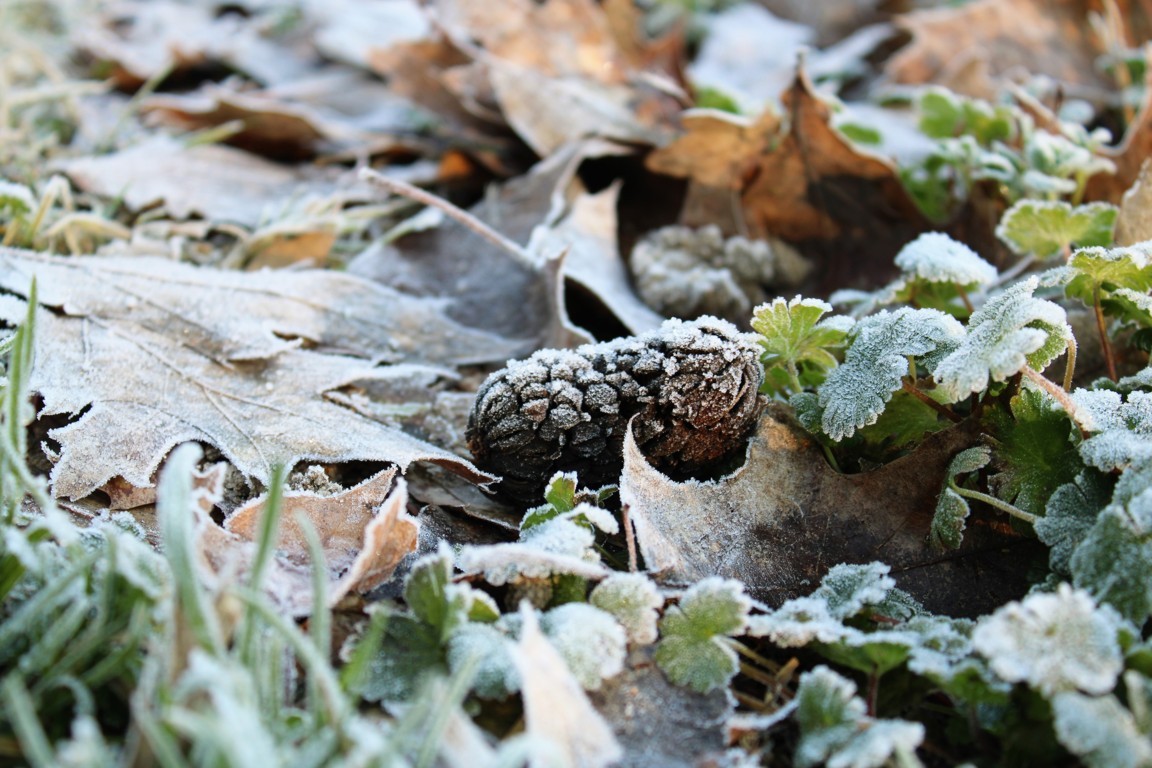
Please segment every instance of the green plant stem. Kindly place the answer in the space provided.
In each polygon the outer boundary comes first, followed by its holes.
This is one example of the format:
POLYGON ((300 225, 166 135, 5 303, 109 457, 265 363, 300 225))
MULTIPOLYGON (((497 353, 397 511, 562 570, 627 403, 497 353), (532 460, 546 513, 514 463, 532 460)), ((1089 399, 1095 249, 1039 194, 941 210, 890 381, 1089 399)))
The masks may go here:
POLYGON ((1097 328, 1102 345, 1109 378, 1113 381, 1118 380, 1116 365, 1112 348, 1108 338, 1100 297, 1100 285, 1096 284, 1094 291, 1093 302, 1097 328))
POLYGON ((967 498, 983 502, 1015 518, 1030 524, 1034 523, 1037 517, 991 495, 961 487, 951 482, 952 489, 958 494, 967 498))
POLYGON ((956 413, 946 406, 936 401, 913 385, 906 377, 901 380, 903 389, 932 409, 952 422, 957 423, 963 421, 963 417, 956 413))
POLYGON ((1077 361, 1078 345, 1074 336, 1070 336, 1067 345, 1067 353, 1066 366, 1063 381, 1063 388, 1066 392, 1072 389, 1076 365, 1077 361))
POLYGON ((1060 387, 1030 367, 1026 366, 1021 370, 1022 374, 1050 395, 1061 405, 1080 429, 1082 437, 1086 438, 1090 435, 1084 428, 1079 409, 1066 390, 1060 387))

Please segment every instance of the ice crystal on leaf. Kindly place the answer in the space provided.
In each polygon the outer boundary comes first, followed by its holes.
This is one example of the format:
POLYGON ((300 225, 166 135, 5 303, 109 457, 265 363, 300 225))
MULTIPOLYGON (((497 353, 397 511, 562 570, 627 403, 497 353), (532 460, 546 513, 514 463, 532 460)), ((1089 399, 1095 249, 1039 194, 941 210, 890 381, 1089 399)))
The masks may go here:
POLYGON ((1107 505, 1111 491, 1111 485, 1104 474, 1087 469, 1072 482, 1059 486, 1052 494, 1047 503, 1044 516, 1038 518, 1034 524, 1035 533, 1040 540, 1049 547, 1049 565, 1053 572, 1066 575, 1070 574, 1072 554, 1085 538, 1096 522, 1100 511, 1107 505))
POLYGON ((739 669, 737 655, 727 641, 727 636, 737 635, 745 631, 752 602, 744 592, 742 583, 735 580, 710 577, 699 582, 685 592, 678 605, 668 607, 659 625, 661 639, 656 648, 655 662, 675 684, 687 686, 700 692, 707 692, 726 685, 739 669))
POLYGON ((1083 429, 1094 434, 1079 445, 1080 454, 1086 463, 1104 471, 1122 469, 1135 464, 1144 464, 1152 459, 1152 393, 1138 391, 1129 393, 1125 399, 1118 393, 1106 390, 1087 390, 1079 389, 1071 394, 1077 408, 1077 416, 1083 429))
POLYGON ((1032 295, 1038 285, 1037 277, 1030 277, 1011 286, 1002 293, 990 299, 970 317, 967 335, 955 350, 946 356, 932 371, 938 385, 953 403, 986 389, 991 381, 1003 381, 1028 366, 1037 371, 1041 370, 1064 351, 1072 335, 1064 310, 1060 306, 1032 295))
POLYGON ((452 673, 472 672, 472 689, 478 697, 490 699, 502 699, 519 690, 520 678, 513 654, 516 645, 506 634, 492 624, 468 623, 457 628, 447 640, 447 662, 452 673))
POLYGON ((1052 701, 1055 731, 1058 740, 1070 752, 1076 755, 1090 768, 1137 768, 1152 765, 1152 741, 1138 727, 1133 714, 1120 703, 1115 696, 1090 697, 1074 692, 1063 692, 1056 695, 1052 701))
POLYGON ((957 491, 956 477, 962 474, 972 473, 986 466, 991 459, 991 451, 985 446, 978 446, 962 451, 954 457, 947 468, 944 486, 938 500, 928 536, 934 545, 949 549, 957 549, 962 542, 963 533, 969 512, 968 500, 957 491))
POLYGON ((1067 295, 1078 299, 1090 307, 1100 298, 1100 294, 1119 291, 1129 291, 1141 296, 1152 288, 1152 243, 1145 242, 1133 246, 1108 249, 1101 247, 1081 248, 1070 259, 1065 288, 1067 295))
POLYGON ((1074 245, 1085 247, 1110 245, 1118 211, 1116 207, 1106 203, 1096 202, 1074 207, 1064 201, 1024 199, 1019 201, 1004 213, 996 230, 996 235, 1017 254, 1033 254, 1041 259, 1053 256, 1074 245))
POLYGON ((860 428, 876 422, 895 390, 900 389, 902 380, 909 372, 909 358, 917 358, 928 368, 955 349, 964 337, 964 328, 957 320, 938 310, 901 308, 892 312, 885 310, 859 321, 850 334, 851 344, 846 353, 844 363, 832 371, 817 391, 821 430, 836 441, 850 437, 860 428))
POLYGON ((760 358, 765 368, 765 380, 761 390, 769 394, 796 393, 804 386, 817 386, 838 363, 837 352, 844 347, 846 335, 854 322, 848 317, 838 316, 821 319, 833 306, 819 299, 807 299, 797 296, 790 300, 779 298, 770 303, 762 304, 755 309, 751 325, 760 334, 759 343, 765 348, 760 358))
POLYGON ((832 567, 823 578, 820 586, 811 596, 823 600, 827 603, 830 615, 843 619, 854 615, 867 606, 877 604, 884 600, 895 586, 895 580, 889 575, 890 567, 884 563, 874 562, 866 564, 842 564, 832 567))
POLYGON ((801 767, 823 765, 833 768, 877 768, 895 757, 910 758, 924 739, 925 730, 922 724, 896 720, 885 720, 868 717, 865 702, 856 695, 856 684, 824 666, 819 666, 801 676, 796 696, 798 704, 794 715, 801 734, 795 755, 795 764, 801 767))
POLYGON ((1125 504, 1113 503, 1104 509, 1071 556, 1069 563, 1074 582, 1089 591, 1098 600, 1106 602, 1135 623, 1142 624, 1152 612, 1152 593, 1148 586, 1152 581, 1152 489, 1146 489, 1125 504))
POLYGON ((895 264, 905 274, 906 278, 929 282, 950 283, 969 288, 991 284, 996 279, 998 271, 966 245, 942 233, 930 232, 921 235, 916 239, 904 246, 895 258, 895 264))
POLYGON ((541 630, 564 659, 576 680, 587 690, 599 689, 603 681, 623 671, 626 652, 626 636, 624 630, 611 614, 585 603, 567 603, 544 613, 540 619, 541 630))
POLYGON ((663 598, 655 584, 645 575, 637 573, 616 573, 600 583, 589 596, 589 602, 594 606, 612 615, 625 629, 630 643, 643 645, 655 642, 658 636, 657 629, 658 611, 663 605, 663 598))
POLYGON ((1065 583, 1060 585, 1055 593, 1034 593, 1020 602, 1010 602, 979 621, 973 634, 973 644, 976 650, 987 658, 992 669, 1003 679, 1013 682, 1025 682, 1048 697, 1062 691, 1079 690, 1093 695, 1112 691, 1123 666, 1118 636, 1124 624, 1120 616, 1108 606, 1097 606, 1090 595, 1065 583))

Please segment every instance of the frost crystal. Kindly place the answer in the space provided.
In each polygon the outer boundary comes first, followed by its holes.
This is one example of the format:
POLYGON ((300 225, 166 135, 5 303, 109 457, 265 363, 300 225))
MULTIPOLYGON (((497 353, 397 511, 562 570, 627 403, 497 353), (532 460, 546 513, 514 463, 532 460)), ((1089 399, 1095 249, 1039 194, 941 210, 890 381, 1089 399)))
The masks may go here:
POLYGON ((447 641, 447 659, 450 670, 455 673, 470 669, 472 676, 472 689, 480 698, 500 699, 518 691, 520 686, 520 677, 512 653, 514 644, 510 638, 491 624, 466 623, 455 630, 447 641))
POLYGON ((1034 529, 1037 537, 1050 548, 1049 561, 1051 570, 1060 574, 1069 574, 1071 557, 1097 521, 1098 515, 1107 503, 1111 489, 1104 476, 1090 471, 1085 471, 1078 476, 1073 483, 1067 483, 1058 487, 1051 495, 1046 505, 1045 514, 1034 522, 1034 529))
POLYGON ((753 306, 767 299, 765 286, 772 284, 776 276, 776 258, 769 243, 738 237, 725 239, 719 227, 712 225, 696 230, 677 226, 664 228, 651 233, 638 243, 631 254, 630 263, 638 293, 645 303, 666 316, 687 318, 714 315, 733 321, 745 320, 753 306))
POLYGON ((591 605, 580 603, 567 603, 544 613, 540 620, 541 629, 564 659, 576 680, 587 690, 599 689, 603 681, 618 674, 623 670, 626 653, 626 633, 612 615, 591 605))
POLYGON ((909 371, 909 357, 917 357, 929 368, 944 355, 952 351, 964 337, 964 328, 957 320, 937 310, 901 308, 893 312, 883 311, 859 321, 850 335, 851 341, 844 363, 832 371, 818 391, 818 404, 822 410, 821 429, 835 440, 851 437, 857 429, 875 423, 894 391, 901 387, 901 380, 909 371))
POLYGON ((1110 204, 1097 202, 1075 207, 1064 201, 1021 199, 1004 213, 996 230, 996 235, 1016 253, 1021 255, 1031 253, 1041 258, 1047 258, 1074 244, 1082 246, 1097 246, 1110 244, 1118 210, 1110 204))
POLYGON ((1072 336, 1063 308, 1051 302, 1033 297, 1038 281, 1035 276, 1013 285, 987 302, 970 317, 967 335, 955 350, 941 361, 933 370, 934 378, 952 403, 987 389, 991 380, 1001 382, 1027 366, 1040 371, 1063 352, 1072 336))
POLYGON ((571 350, 543 350, 490 376, 480 388, 469 421, 466 438, 478 464, 504 476, 499 489, 515 500, 529 504, 538 500, 541 487, 558 471, 576 471, 582 484, 593 488, 618 482, 621 467, 623 440, 630 418, 637 443, 662 471, 685 475, 714 463, 742 446, 760 410, 758 391, 763 374, 754 337, 717 318, 702 318, 693 322, 667 320, 657 332, 571 350))
POLYGON ((1096 599, 1108 603, 1131 621, 1141 625, 1152 612, 1152 592, 1148 586, 1152 581, 1152 489, 1145 489, 1123 504, 1113 503, 1103 510, 1070 558, 1070 568, 1075 584, 1090 591, 1096 599))
POLYGON ((890 567, 884 563, 874 562, 867 564, 840 564, 830 569, 822 580, 821 585, 811 596, 825 600, 831 615, 841 619, 853 616, 866 606, 877 604, 884 600, 895 586, 895 580, 889 575, 890 567))
POLYGON ((795 716, 801 735, 795 754, 795 764, 801 767, 823 765, 833 768, 880 768, 897 754, 907 759, 923 741, 925 734, 923 724, 897 720, 882 720, 869 717, 863 700, 856 696, 856 684, 823 666, 819 666, 801 676, 796 696, 798 703, 795 716))
POLYGON ((973 635, 973 644, 976 650, 987 658, 992 669, 1001 677, 1011 682, 1025 682, 1048 697, 1060 691, 1080 690, 1092 694, 1104 694, 1113 689, 1123 664, 1118 638, 1123 621, 1109 606, 1097 607, 1088 593, 1064 583, 1053 593, 1030 595, 1021 602, 1011 602, 979 621, 973 635))
POLYGON ((700 692, 706 692, 724 686, 738 671, 738 658, 725 637, 743 632, 748 623, 748 614, 752 604, 739 581, 710 576, 687 590, 678 605, 668 607, 659 625, 662 638, 656 648, 655 659, 658 665, 674 683, 688 686, 700 692))
POLYGON ((612 615, 625 628, 630 644, 643 645, 655 642, 658 636, 657 629, 658 611, 663 606, 664 600, 655 584, 645 575, 637 573, 617 573, 600 583, 591 593, 589 601, 592 605, 612 615))
POLYGON ((997 277, 996 269, 967 246, 942 233, 932 232, 923 234, 903 247, 895 259, 896 265, 906 274, 924 281, 952 283, 967 287, 983 286, 992 283, 997 277))
POLYGON ((1073 692, 1064 692, 1055 696, 1052 702, 1056 735, 1061 744, 1071 752, 1081 758, 1089 768, 1139 768, 1152 765, 1152 741, 1139 729, 1131 712, 1122 706, 1115 696, 1089 697, 1073 692))
POLYGON ((1078 389, 1071 395, 1078 408, 1078 417, 1084 430, 1098 433, 1081 443, 1080 452, 1086 463, 1102 470, 1109 471, 1152 461, 1152 393, 1133 391, 1124 400, 1118 393, 1105 390, 1088 390, 1078 389))

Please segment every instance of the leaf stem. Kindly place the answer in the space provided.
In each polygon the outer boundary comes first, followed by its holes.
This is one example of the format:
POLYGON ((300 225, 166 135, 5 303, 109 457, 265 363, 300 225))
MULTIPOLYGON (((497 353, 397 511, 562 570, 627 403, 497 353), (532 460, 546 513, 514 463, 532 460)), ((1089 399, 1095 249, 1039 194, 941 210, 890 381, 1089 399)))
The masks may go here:
POLYGON ((968 295, 963 286, 958 283, 953 283, 954 287, 956 288, 957 292, 969 315, 974 314, 974 308, 968 295))
POLYGON ((1113 381, 1118 380, 1113 350, 1108 339, 1100 296, 1101 287, 1098 283, 1094 289, 1093 302, 1097 328, 1105 358, 1109 378, 1113 381))
POLYGON ((954 423, 962 422, 964 418, 946 406, 934 400, 921 390, 916 387, 906 378, 901 379, 903 389, 910 394, 938 413, 954 423))
POLYGON ((621 523, 624 530, 626 544, 628 555, 628 566, 629 572, 634 573, 638 571, 638 562, 635 535, 629 512, 629 505, 623 504, 621 508, 621 523))
POLYGON ((1075 369, 1077 361, 1078 345, 1074 335, 1070 335, 1067 344, 1067 355, 1065 371, 1063 379, 1063 389, 1067 392, 1072 390, 1075 369))
POLYGON ((1019 520, 1032 524, 1037 519, 1036 515, 1026 512, 1011 504, 988 494, 958 486, 954 481, 949 484, 955 492, 962 496, 985 503, 1019 520))
POLYGON ((1079 415, 1079 409, 1066 390, 1052 382, 1029 366, 1025 366, 1020 370, 1023 375, 1050 395, 1062 406, 1079 428, 1083 437, 1087 438, 1089 433, 1084 429, 1082 420, 1079 415))

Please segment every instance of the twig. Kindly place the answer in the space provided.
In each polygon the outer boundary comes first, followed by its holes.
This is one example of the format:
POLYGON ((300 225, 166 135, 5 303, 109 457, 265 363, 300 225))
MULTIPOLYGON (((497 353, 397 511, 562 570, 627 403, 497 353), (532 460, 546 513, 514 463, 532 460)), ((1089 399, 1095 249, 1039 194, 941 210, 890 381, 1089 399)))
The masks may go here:
POLYGON ((624 529, 625 538, 628 555, 629 572, 635 573, 638 569, 638 564, 637 551, 635 537, 629 514, 629 505, 623 504, 621 510, 621 522, 624 529))
POLYGON ((391 193, 411 199, 424 205, 436 208, 470 230, 493 244, 530 263, 537 261, 530 253, 520 245, 498 232, 475 216, 444 199, 408 183, 385 176, 369 168, 361 168, 359 172, 360 178, 391 193))
POLYGON ((916 387, 906 378, 902 378, 901 382, 904 390, 944 417, 955 423, 963 422, 963 417, 944 405, 934 400, 925 393, 916 387))

